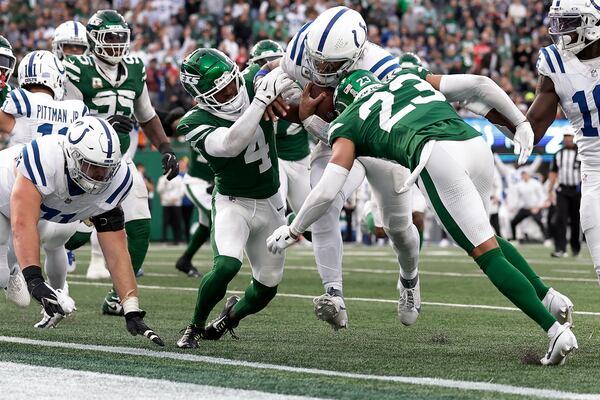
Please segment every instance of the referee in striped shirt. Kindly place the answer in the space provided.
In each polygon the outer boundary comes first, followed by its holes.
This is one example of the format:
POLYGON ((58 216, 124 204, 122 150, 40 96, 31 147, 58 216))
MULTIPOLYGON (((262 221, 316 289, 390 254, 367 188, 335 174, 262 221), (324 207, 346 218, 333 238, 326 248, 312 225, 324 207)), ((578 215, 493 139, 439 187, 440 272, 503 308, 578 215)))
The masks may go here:
POLYGON ((548 191, 551 199, 556 195, 555 230, 555 250, 551 255, 554 257, 565 257, 567 244, 566 233, 567 222, 570 228, 570 239, 571 249, 574 257, 578 256, 581 247, 580 238, 580 215, 579 211, 581 198, 581 185, 580 163, 576 147, 573 141, 573 130, 570 126, 564 133, 563 148, 556 153, 550 167, 548 191), (553 191, 556 185, 556 192, 553 191))

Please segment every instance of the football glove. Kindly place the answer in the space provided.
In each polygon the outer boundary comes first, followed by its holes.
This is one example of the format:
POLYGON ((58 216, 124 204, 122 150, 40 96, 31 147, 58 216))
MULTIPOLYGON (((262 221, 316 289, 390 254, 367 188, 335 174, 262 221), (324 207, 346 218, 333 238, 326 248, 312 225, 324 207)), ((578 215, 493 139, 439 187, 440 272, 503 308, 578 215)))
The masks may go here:
POLYGON ((270 72, 256 84, 256 90, 254 98, 260 105, 266 108, 269 105, 284 91, 290 88, 295 82, 279 67, 270 72))
POLYGON ((58 313, 64 316, 65 313, 60 304, 56 293, 50 286, 46 284, 41 274, 41 267, 33 265, 23 269, 23 274, 27 283, 28 290, 32 297, 34 297, 43 307, 45 312, 51 317, 58 313))
POLYGON ((162 143, 159 147, 159 151, 162 155, 163 176, 164 174, 169 181, 176 177, 179 173, 178 161, 176 156, 173 151, 169 143, 162 143))
POLYGON ((297 241, 297 236, 296 238, 292 237, 289 226, 285 225, 282 225, 273 232, 266 240, 267 248, 272 254, 281 254, 285 249, 289 247, 297 241))
POLYGON ((533 150, 534 134, 531 125, 528 121, 525 121, 516 126, 516 130, 513 141, 515 154, 519 154, 518 163, 520 166, 526 163, 533 150))
POLYGON ((160 346, 164 346, 163 340, 150 328, 146 325, 143 319, 146 313, 140 310, 141 311, 133 311, 125 314, 126 323, 126 327, 130 334, 134 336, 139 334, 144 336, 151 340, 154 343, 160 346))
POLYGON ((122 115, 111 115, 106 118, 106 120, 115 130, 119 134, 129 134, 133 128, 135 122, 130 118, 126 116, 122 115))

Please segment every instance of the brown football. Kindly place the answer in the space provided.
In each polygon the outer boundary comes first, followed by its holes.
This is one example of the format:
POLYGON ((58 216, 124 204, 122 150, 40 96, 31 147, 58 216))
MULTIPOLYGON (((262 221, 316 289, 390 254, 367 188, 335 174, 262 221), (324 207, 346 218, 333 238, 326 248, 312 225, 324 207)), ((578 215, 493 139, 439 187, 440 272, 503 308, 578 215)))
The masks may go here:
POLYGON ((334 88, 328 87, 323 87, 315 85, 312 85, 310 92, 310 96, 313 98, 317 98, 321 92, 326 94, 326 98, 321 101, 316 109, 315 114, 325 121, 330 122, 334 120, 336 116, 335 110, 333 102, 333 98, 334 88))

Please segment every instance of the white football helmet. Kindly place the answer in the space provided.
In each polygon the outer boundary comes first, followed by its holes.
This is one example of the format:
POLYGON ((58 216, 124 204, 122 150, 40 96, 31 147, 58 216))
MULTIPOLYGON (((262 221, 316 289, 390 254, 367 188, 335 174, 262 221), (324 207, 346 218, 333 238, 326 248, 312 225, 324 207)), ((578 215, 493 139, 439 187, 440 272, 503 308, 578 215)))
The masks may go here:
POLYGON ((71 179, 84 191, 91 194, 99 194, 108 188, 112 179, 118 170, 122 157, 118 135, 110 124, 104 120, 93 116, 86 116, 78 119, 70 125, 63 143, 68 173, 71 179))
POLYGON ((71 54, 65 54, 63 47, 65 45, 80 46, 84 49, 82 54, 87 54, 89 47, 87 40, 87 35, 85 26, 79 22, 75 21, 68 21, 59 25, 55 30, 52 45, 52 52, 61 60, 71 54))
POLYGON ((314 20, 305 39, 305 50, 304 55, 307 67, 303 71, 306 77, 318 85, 335 87, 343 76, 347 73, 363 54, 367 36, 367 25, 359 13, 346 7, 341 6, 328 9, 314 20))
POLYGON ((64 67, 59 59, 50 52, 45 50, 37 50, 26 54, 21 61, 18 68, 18 81, 20 88, 29 85, 40 85, 49 88, 53 92, 54 100, 62 100, 65 90, 65 82, 66 76, 64 67))
POLYGON ((549 33, 559 49, 576 54, 600 38, 600 26, 598 26, 600 19, 600 1, 596 0, 553 0, 548 17, 550 22, 549 33))

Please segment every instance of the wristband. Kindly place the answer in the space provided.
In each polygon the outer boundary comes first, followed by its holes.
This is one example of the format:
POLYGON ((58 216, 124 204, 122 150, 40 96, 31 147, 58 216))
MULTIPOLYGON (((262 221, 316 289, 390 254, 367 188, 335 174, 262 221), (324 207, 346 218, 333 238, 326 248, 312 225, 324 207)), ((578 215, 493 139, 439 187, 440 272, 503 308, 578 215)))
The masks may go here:
POLYGON ((255 83, 258 78, 266 76, 270 71, 265 69, 260 69, 255 75, 253 79, 253 83, 254 81, 255 83))
POLYGON ((44 280, 42 275, 42 271, 40 267, 36 265, 31 265, 22 270, 23 275, 27 283, 28 283, 37 279, 41 279, 43 283, 44 280))

